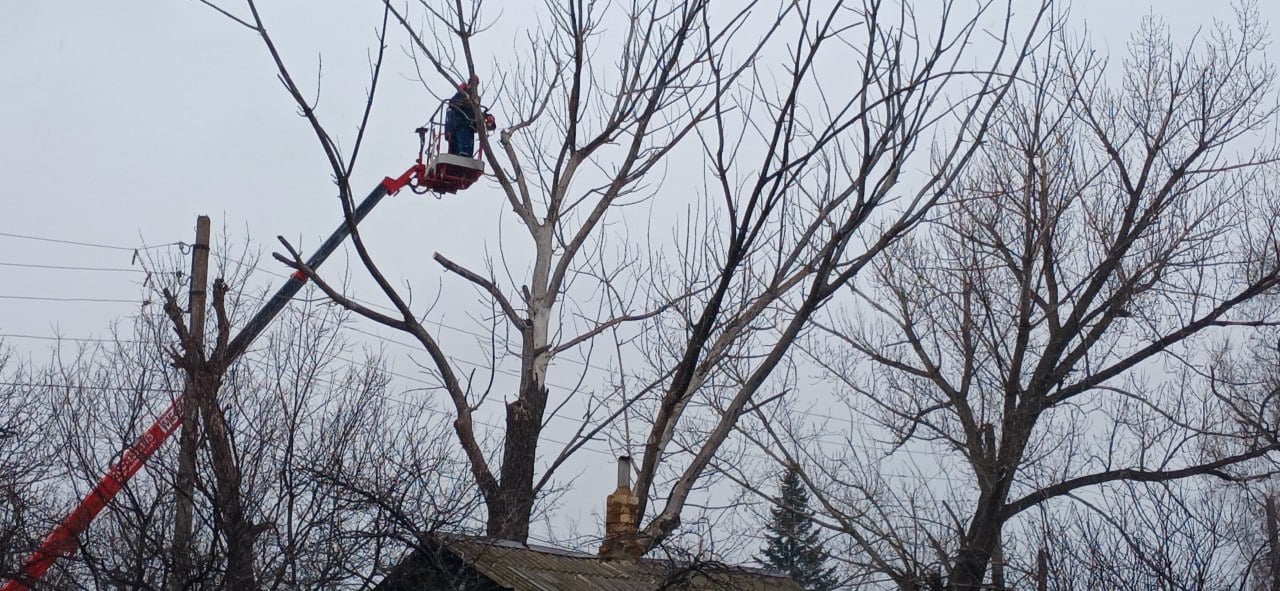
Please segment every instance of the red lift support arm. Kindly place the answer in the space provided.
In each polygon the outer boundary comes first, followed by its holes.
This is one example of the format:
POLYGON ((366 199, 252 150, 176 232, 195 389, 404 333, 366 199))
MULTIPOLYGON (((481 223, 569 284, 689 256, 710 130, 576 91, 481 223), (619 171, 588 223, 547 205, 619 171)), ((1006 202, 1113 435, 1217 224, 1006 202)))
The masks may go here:
MULTIPOLYGON (((178 396, 147 431, 133 443, 100 481, 50 534, 28 560, 20 577, 10 580, 0 591, 29 591, 30 587, 40 581, 58 558, 71 555, 75 551, 78 538, 181 423, 183 398, 178 396)), ((295 272, 286 283, 254 316, 228 346, 228 359, 234 359, 241 355, 303 286, 308 278, 300 272, 295 272)), ((386 177, 356 208, 354 216, 357 225, 385 196, 394 194, 425 174, 425 167, 419 162, 397 178, 386 177)), ((305 263, 313 270, 319 267, 351 232, 344 221, 305 263)))

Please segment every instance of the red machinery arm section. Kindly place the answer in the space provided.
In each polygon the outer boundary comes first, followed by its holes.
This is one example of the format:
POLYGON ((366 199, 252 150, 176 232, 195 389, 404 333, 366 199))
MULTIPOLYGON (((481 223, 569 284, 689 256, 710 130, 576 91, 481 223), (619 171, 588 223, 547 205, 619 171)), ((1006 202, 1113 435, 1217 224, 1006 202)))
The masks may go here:
POLYGON ((11 580, 1 591, 27 591, 29 586, 42 578, 57 559, 74 552, 78 537, 163 443, 181 424, 183 398, 179 395, 159 417, 154 424, 128 448, 93 490, 88 493, 80 503, 46 538, 40 548, 27 560, 22 577, 11 580))
MULTIPOLYGON (((181 423, 183 398, 179 395, 157 419, 154 424, 128 448, 93 490, 88 493, 79 504, 50 534, 28 560, 20 577, 10 580, 0 591, 27 591, 44 576, 58 558, 73 554, 79 537, 97 516, 114 498, 181 423)), ((294 274, 275 296, 265 304, 229 346, 230 357, 237 357, 301 288, 307 277, 299 272, 294 274)), ((385 195, 393 195, 405 186, 418 181, 426 173, 426 167, 419 162, 397 178, 386 177, 358 207, 355 214, 357 224, 385 195)), ((351 231, 345 221, 307 262, 309 268, 316 269, 351 231)))

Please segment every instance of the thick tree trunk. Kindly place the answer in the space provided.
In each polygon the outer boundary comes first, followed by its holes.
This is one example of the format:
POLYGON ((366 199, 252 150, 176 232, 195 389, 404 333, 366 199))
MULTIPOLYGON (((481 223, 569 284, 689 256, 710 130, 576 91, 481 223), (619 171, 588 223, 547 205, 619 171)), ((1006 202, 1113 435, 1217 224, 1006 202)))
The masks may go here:
POLYGON ((546 387, 532 382, 518 399, 507 405, 506 432, 500 478, 500 492, 498 498, 488 503, 487 533, 491 536, 523 543, 527 541, 531 516, 535 498, 534 484, 537 446, 540 435, 547 397, 546 387))
POLYGON ((524 290, 528 322, 522 327, 520 384, 517 399, 507 404, 503 457, 499 473, 499 491, 496 498, 485 498, 488 514, 486 528, 488 535, 523 543, 527 541, 536 492, 534 486, 538 445, 548 398, 546 375, 552 355, 549 343, 551 313, 555 304, 555 295, 549 288, 553 255, 555 250, 551 225, 537 225, 530 228, 535 248, 534 268, 530 283, 524 290))
POLYGON ((523 357, 519 395, 515 400, 507 404, 505 439, 497 498, 488 500, 487 532, 489 536, 525 543, 529 534, 529 525, 536 495, 534 484, 538 445, 548 398, 546 383, 546 372, 549 361, 546 344, 549 309, 536 294, 531 300, 532 319, 523 339, 523 357))
POLYGON ((203 415, 205 430, 209 441, 216 487, 215 494, 215 523, 221 530, 227 546, 226 589, 257 590, 254 563, 254 529, 248 518, 243 503, 241 472, 235 458, 231 437, 224 415, 215 398, 221 383, 221 376, 212 369, 196 372, 195 379, 196 387, 194 391, 203 415))
MULTIPOLYGON (((952 566, 948 588, 953 591, 979 591, 982 587, 987 568, 995 551, 1003 523, 1002 511, 1004 503, 1004 494, 997 494, 993 491, 981 496, 973 518, 952 566)), ((998 489, 1007 489, 1006 485, 998 489)))
POLYGON ((978 591, 982 589, 987 569, 1000 549, 1002 529, 1006 519, 1005 508, 1011 486, 1035 420, 1010 408, 1004 429, 997 449, 994 435, 989 428, 980 436, 983 441, 984 457, 975 461, 975 469, 984 474, 981 479, 989 483, 980 494, 971 520, 949 574, 948 590, 957 591, 978 591))

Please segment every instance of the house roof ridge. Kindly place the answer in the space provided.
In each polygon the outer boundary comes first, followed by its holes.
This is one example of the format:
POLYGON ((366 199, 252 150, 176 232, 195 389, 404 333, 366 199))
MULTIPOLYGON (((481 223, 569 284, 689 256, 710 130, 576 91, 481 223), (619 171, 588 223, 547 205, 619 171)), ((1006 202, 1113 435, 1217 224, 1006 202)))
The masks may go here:
POLYGON ((801 591, 800 587, 785 574, 753 565, 748 566, 690 556, 667 556, 633 559, 612 559, 594 554, 547 545, 524 543, 486 536, 438 532, 428 546, 436 546, 437 559, 427 555, 434 550, 420 548, 394 573, 379 584, 378 591, 408 591, 421 588, 421 582, 430 581, 434 573, 457 576, 465 572, 505 589, 520 591, 652 591, 674 576, 689 577, 688 588, 694 591, 717 591, 730 588, 740 591, 801 591))

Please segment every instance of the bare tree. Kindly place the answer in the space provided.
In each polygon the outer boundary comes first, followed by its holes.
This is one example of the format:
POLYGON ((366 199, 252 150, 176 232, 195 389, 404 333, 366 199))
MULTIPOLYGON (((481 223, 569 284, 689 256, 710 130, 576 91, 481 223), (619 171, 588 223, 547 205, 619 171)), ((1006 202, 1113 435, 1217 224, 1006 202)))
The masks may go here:
MULTIPOLYGON (((480 130, 480 144, 493 178, 527 237, 527 267, 472 269, 436 252, 435 261, 482 293, 491 315, 494 362, 511 362, 519 383, 507 396, 500 458, 486 455, 472 415, 488 398, 492 377, 465 372, 452 349, 379 266, 355 227, 350 178, 384 61, 385 28, 380 36, 365 113, 351 152, 342 153, 277 50, 254 1, 246 1, 249 18, 218 10, 256 33, 269 49, 284 84, 325 149, 360 260, 393 310, 388 313, 355 300, 308 268, 292 245, 281 259, 313 280, 330 298, 362 316, 412 336, 423 348, 453 408, 455 433, 487 509, 489 535, 524 541, 535 501, 564 461, 590 441, 600 438, 638 403, 647 430, 636 493, 652 518, 638 535, 639 548, 653 548, 674 531, 690 495, 743 412, 753 405, 816 312, 885 249, 917 225, 967 165, 1024 57, 1041 32, 1049 1, 1014 19, 1012 2, 999 12, 989 3, 966 13, 957 2, 943 1, 936 16, 923 17, 910 6, 868 2, 747 3, 722 12, 704 0, 638 0, 628 3, 548 2, 537 15, 547 25, 527 28, 530 57, 502 63, 498 104, 511 122, 493 135, 480 130), (608 230, 610 221, 624 220, 625 206, 655 195, 689 191, 662 184, 660 173, 675 160, 693 153, 707 173, 688 207, 700 217, 675 223, 688 234, 674 248, 682 263, 635 264, 639 258, 603 256, 612 247, 627 253, 627 241, 608 230), (548 378, 552 361, 573 351, 588 356, 602 334, 621 357, 650 353, 644 378, 600 387, 612 396, 585 397, 575 388, 553 393, 548 378), (572 403, 586 409, 576 433, 538 474, 539 445, 548 417, 572 403), (710 429, 690 428, 700 443, 679 455, 673 441, 697 417, 709 418, 710 429), (993 30, 986 66, 974 71, 968 51, 993 30), (926 171, 903 182, 908 167, 926 171)), ((478 74, 475 39, 487 30, 482 2, 424 2, 383 5, 409 35, 419 71, 456 83, 478 74)), ((503 261, 516 266, 514 251, 503 251, 503 261)))
POLYGON ((244 505, 243 474, 224 407, 218 396, 230 365, 236 359, 230 351, 231 325, 226 306, 227 283, 220 277, 213 282, 211 306, 215 313, 213 346, 206 348, 204 335, 196 335, 190 330, 176 296, 168 288, 163 291, 165 313, 177 337, 178 346, 170 350, 174 365, 184 372, 187 388, 186 403, 198 406, 204 440, 211 452, 211 464, 214 477, 215 516, 217 530, 224 540, 227 553, 226 584, 231 588, 252 589, 257 587, 255 568, 255 528, 244 505))
POLYGON ((51 511, 56 509, 56 495, 47 489, 60 476, 51 437, 46 428, 50 418, 46 409, 33 401, 30 370, 17 362, 5 343, 0 342, 0 578, 9 579, 18 575, 25 559, 39 544, 51 511))
MULTIPOLYGON (((952 519, 934 534, 957 542, 946 562, 948 589, 978 589, 984 582, 1007 522, 1042 503, 1112 482, 1160 483, 1202 475, 1235 480, 1270 469, 1262 463, 1277 447, 1275 414, 1227 402, 1213 376, 1215 338, 1276 322, 1274 311, 1250 303, 1277 286, 1276 148, 1269 138, 1277 123, 1274 69, 1262 59, 1267 38, 1255 10, 1244 5, 1233 24, 1216 24, 1187 48, 1176 47, 1166 29, 1150 18, 1134 36, 1115 83, 1097 54, 1062 39, 1040 55, 998 117, 978 157, 920 232, 899 243, 875 266, 874 279, 858 286, 861 305, 875 312, 877 323, 834 317, 824 327, 839 343, 816 344, 808 350, 857 395, 859 412, 883 427, 892 446, 937 453, 939 469, 964 483, 947 506, 952 519), (945 470, 954 457, 964 468, 964 476, 945 470), (873 371, 859 371, 862 359, 874 361, 873 371)), ((856 512, 829 499, 832 510, 857 522, 856 512)))
POLYGON ((643 511, 655 499, 661 464, 676 465, 663 505, 639 534, 646 545, 661 541, 679 525, 681 512, 698 482, 743 415, 787 393, 775 374, 825 305, 887 249, 914 229, 966 167, 1031 45, 1036 42, 1049 12, 1048 2, 1035 8, 1016 34, 1011 5, 1006 12, 961 14, 953 3, 944 3, 937 23, 916 14, 910 6, 887 7, 876 1, 857 7, 807 5, 796 15, 803 28, 792 41, 783 84, 752 91, 766 98, 723 103, 704 139, 719 222, 696 221, 721 230, 707 240, 691 240, 681 257, 697 262, 676 272, 700 289, 696 298, 675 304, 678 313, 666 319, 651 361, 665 378, 645 444, 637 490, 643 511), (990 24, 1000 29, 989 65, 981 71, 961 71, 958 65, 977 31, 990 24), (819 63, 831 54, 848 57, 836 48, 853 48, 859 78, 852 88, 829 84, 819 63), (672 456, 677 429, 698 404, 715 411, 707 426, 693 427, 684 445, 688 461, 680 467, 672 456), (918 154, 934 132, 945 139, 932 146, 927 163, 918 154), (907 180, 902 172, 913 165, 924 173, 907 180), (805 98, 819 99, 818 107, 809 111, 805 98))
MULTIPOLYGON (((235 501, 248 532, 248 558, 239 563, 223 510, 228 499, 214 447, 202 442, 197 472, 190 569, 179 585, 183 589, 370 588, 419 540, 441 528, 464 531, 476 527, 475 498, 455 484, 466 480, 461 461, 441 444, 445 417, 431 402, 393 385, 379 352, 356 347, 346 339, 351 314, 314 297, 296 302, 254 349, 225 366, 216 403, 238 487, 235 501)), ((60 345, 48 367, 5 378, 23 387, 0 390, 23 394, 22 412, 0 416, 30 420, 7 442, 35 451, 22 457, 33 469, 13 482, 22 489, 27 527, 6 550, 6 574, 17 568, 37 543, 143 429, 183 388, 184 370, 174 366, 173 352, 181 349, 169 312, 151 305, 103 340, 60 345), (38 468, 41 448, 49 450, 47 468, 38 468)), ((75 559, 61 560, 41 589, 163 589, 171 569, 176 448, 162 448, 81 538, 75 559)), ((163 269, 183 268, 184 261, 150 260, 149 300, 183 285, 184 276, 163 269)), ((223 249, 215 252, 221 273, 232 284, 244 284, 254 267, 223 249)), ((263 303, 257 293, 228 291, 226 318, 231 323, 263 303)))
MULTIPOLYGON (((1217 402, 1229 409, 1230 417, 1246 432, 1266 431, 1280 420, 1280 351, 1280 328, 1269 326, 1220 342, 1214 351, 1209 372, 1210 384, 1217 402)), ((1252 540, 1256 552, 1250 568, 1255 589, 1280 589, 1280 515, 1278 511, 1274 478, 1269 478, 1245 487, 1238 487, 1240 502, 1249 507, 1248 515, 1255 535, 1252 540)), ((1274 292, 1249 303, 1256 315, 1274 314, 1276 305, 1280 303, 1274 292)))
MULTIPOLYGON (((832 558, 841 563, 846 582, 856 589, 894 589, 898 591, 942 591, 945 587, 945 568, 958 545, 953 504, 957 501, 948 470, 934 471, 913 461, 915 454, 883 453, 866 441, 862 424, 853 423, 836 440, 830 435, 834 425, 812 425, 807 412, 792 400, 753 412, 753 419, 739 426, 739 432, 763 454, 766 469, 794 465, 818 507, 813 521, 831 533, 832 558)), ((718 463, 717 470, 756 498, 769 500, 773 493, 748 472, 753 462, 718 463)))
POLYGON ((1249 545, 1260 533, 1252 535, 1251 503, 1233 491, 1212 483, 1185 481, 1147 485, 1125 481, 1101 489, 1088 500, 1077 498, 1054 509, 1039 511, 1011 533, 1011 588, 1030 588, 1037 575, 1036 557, 1039 549, 1044 551, 1044 589, 1102 588, 1211 590, 1250 589, 1251 563, 1257 559, 1256 548, 1249 545))

